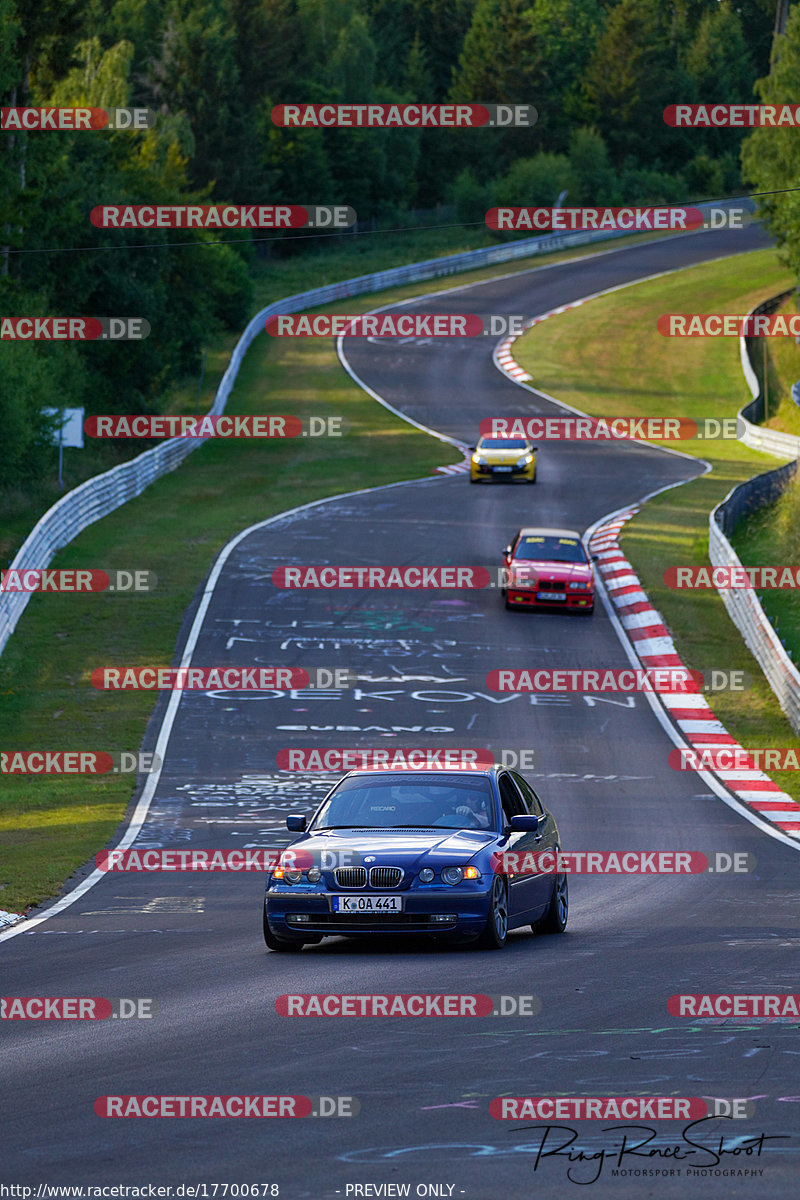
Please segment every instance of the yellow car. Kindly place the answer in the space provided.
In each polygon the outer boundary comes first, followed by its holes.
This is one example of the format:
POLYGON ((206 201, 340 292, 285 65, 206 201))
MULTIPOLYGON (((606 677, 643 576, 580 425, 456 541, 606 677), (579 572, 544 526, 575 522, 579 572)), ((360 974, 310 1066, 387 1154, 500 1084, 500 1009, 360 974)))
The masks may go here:
POLYGON ((481 437, 476 447, 471 447, 472 453, 470 464, 470 483, 491 482, 521 482, 533 484, 536 482, 536 457, 538 448, 523 438, 481 437))

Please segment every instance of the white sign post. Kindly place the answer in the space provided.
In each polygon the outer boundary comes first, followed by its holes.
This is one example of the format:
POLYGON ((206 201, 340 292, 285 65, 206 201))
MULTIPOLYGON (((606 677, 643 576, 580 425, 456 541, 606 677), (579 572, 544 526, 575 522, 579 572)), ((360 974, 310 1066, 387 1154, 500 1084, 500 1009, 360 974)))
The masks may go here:
POLYGON ((84 444, 83 435, 84 407, 48 408, 42 410, 46 416, 61 416, 61 424, 53 433, 53 444, 57 444, 59 448, 58 483, 59 489, 63 489, 63 450, 64 446, 72 448, 83 448, 84 444))

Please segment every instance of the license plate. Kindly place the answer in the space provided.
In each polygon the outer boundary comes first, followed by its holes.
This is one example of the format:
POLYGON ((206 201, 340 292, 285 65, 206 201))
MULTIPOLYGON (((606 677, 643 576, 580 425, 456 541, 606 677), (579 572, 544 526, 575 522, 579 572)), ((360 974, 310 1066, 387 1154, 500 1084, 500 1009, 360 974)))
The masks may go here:
POLYGON ((492 469, 497 473, 503 472, 504 473, 509 473, 513 470, 511 466, 496 466, 492 469))
POLYGON ((392 896, 354 895, 350 896, 332 896, 333 912, 358 913, 400 913, 404 910, 402 897, 392 896))
POLYGON ((548 601, 566 600, 566 593, 562 592, 537 592, 537 599, 548 601))

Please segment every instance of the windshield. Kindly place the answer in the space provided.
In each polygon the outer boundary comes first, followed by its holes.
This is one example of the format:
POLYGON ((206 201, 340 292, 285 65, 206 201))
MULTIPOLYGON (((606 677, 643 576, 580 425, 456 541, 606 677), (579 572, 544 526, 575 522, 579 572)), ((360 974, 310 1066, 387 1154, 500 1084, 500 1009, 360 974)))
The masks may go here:
POLYGON ((514 551, 513 558, 519 560, 542 560, 569 563, 580 563, 584 564, 588 561, 580 539, 566 537, 531 535, 521 537, 514 551))
POLYGON ((528 443, 522 439, 482 438, 477 448, 479 450, 514 450, 525 451, 528 447, 528 443))
POLYGON ((493 824, 492 792, 487 777, 438 780, 429 777, 402 781, 371 777, 346 780, 330 795, 311 827, 315 832, 325 828, 393 829, 398 828, 456 828, 489 829, 493 824))

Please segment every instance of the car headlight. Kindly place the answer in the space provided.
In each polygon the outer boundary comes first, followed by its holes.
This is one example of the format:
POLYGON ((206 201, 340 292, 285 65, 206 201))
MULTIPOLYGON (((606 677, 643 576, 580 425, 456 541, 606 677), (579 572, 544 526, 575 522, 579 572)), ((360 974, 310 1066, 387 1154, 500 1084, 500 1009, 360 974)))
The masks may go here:
POLYGON ((476 465, 481 466, 487 466, 487 460, 478 454, 474 454, 472 458, 472 462, 476 465))
POLYGON ((423 868, 419 873, 420 882, 427 883, 431 882, 434 878, 435 872, 430 868, 423 868))
POLYGON ((306 873, 307 880, 312 883, 318 883, 322 877, 322 871, 318 868, 314 867, 309 869, 306 873))
POLYGON ((529 453, 517 460, 516 465, 519 468, 529 465, 533 462, 533 455, 529 453))
POLYGON ((463 879, 463 869, 459 866, 449 866, 442 869, 441 875, 444 882, 450 885, 456 885, 463 879))
POLYGON ((568 585, 569 588, 573 590, 587 590, 591 585, 587 582, 570 582, 568 585))

